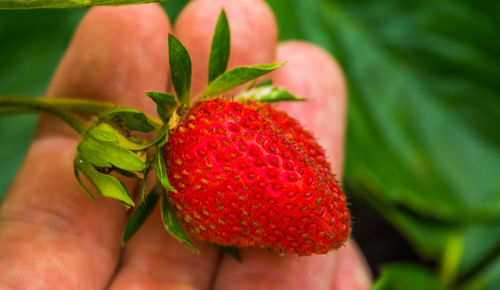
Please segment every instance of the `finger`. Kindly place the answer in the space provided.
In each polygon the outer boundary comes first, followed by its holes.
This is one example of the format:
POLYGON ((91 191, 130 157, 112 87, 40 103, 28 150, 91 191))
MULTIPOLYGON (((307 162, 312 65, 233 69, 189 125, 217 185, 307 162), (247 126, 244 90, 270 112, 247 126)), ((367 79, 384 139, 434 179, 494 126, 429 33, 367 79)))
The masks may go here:
POLYGON ((346 243, 346 246, 337 251, 338 258, 336 266, 336 270, 334 276, 334 287, 331 289, 338 290, 366 290, 371 289, 372 280, 369 269, 356 244, 351 240, 346 243))
POLYGON ((123 253, 122 264, 109 289, 166 289, 173 290, 180 289, 184 290, 191 289, 209 289, 211 281, 217 262, 219 254, 211 245, 191 239, 196 248, 200 251, 199 255, 195 254, 180 242, 168 234, 163 226, 158 206, 152 215, 128 243, 123 253))
MULTIPOLYGON (((123 206, 117 201, 98 197, 98 202, 92 202, 77 184, 73 175, 72 162, 77 141, 74 135, 66 135, 66 125, 48 118, 44 118, 18 175, 0 210, 0 285, 22 289, 102 289, 108 284, 117 264, 120 250, 120 236, 126 212, 123 206)), ((115 8, 92 8, 82 21, 53 79, 48 93, 53 96, 84 97, 123 103, 144 108, 150 106, 143 102, 143 92, 148 89, 165 90, 167 77, 166 68, 168 63, 166 54, 167 44, 165 37, 169 25, 162 10, 156 4, 115 8)))
POLYGON ((272 12, 262 0, 244 0, 240 1, 222 0, 198 0, 187 6, 178 18, 175 29, 176 35, 191 54, 193 75, 192 84, 192 96, 198 96, 208 84, 208 63, 212 37, 217 18, 222 8, 226 11, 231 32, 231 54, 228 69, 236 66, 266 63, 273 61, 277 38, 277 26, 272 12))
MULTIPOLYGON (((297 119, 316 136, 320 137, 319 141, 324 147, 327 152, 335 152, 343 155, 343 134, 336 132, 345 125, 345 108, 346 96, 342 73, 330 55, 318 47, 300 42, 289 42, 279 45, 277 52, 277 61, 289 61, 284 67, 276 71, 274 75, 275 84, 286 88, 295 94, 308 98, 308 103, 299 103, 300 109, 292 105, 284 104, 280 107, 297 119), (327 129, 333 123, 338 128, 334 131, 327 129)), ((281 258, 277 254, 256 249, 242 249, 242 257, 245 263, 238 263, 227 257, 223 258, 219 274, 216 280, 216 289, 232 289, 237 285, 238 289, 332 289, 337 254, 333 251, 327 254, 304 257, 299 257, 295 255, 287 255, 281 258)), ((329 158, 335 168, 341 168, 341 158, 329 158)))
MULTIPOLYGON (((275 21, 268 7, 261 1, 224 1, 204 0, 191 2, 181 13, 175 26, 176 34, 186 46, 191 55, 194 71, 193 87, 198 88, 207 82, 205 72, 203 82, 195 82, 201 78, 199 71, 206 71, 211 38, 218 14, 223 6, 233 28, 232 33, 232 66, 254 61, 272 61, 273 52, 274 46, 270 44, 262 48, 259 43, 275 39, 276 31, 275 21), (249 58, 247 54, 257 53, 262 56, 256 59, 249 58), (248 36, 257 42, 248 42, 248 36)), ((202 242, 196 243, 200 248, 201 255, 194 255, 177 241, 170 237, 163 231, 158 212, 156 212, 129 242, 123 258, 123 266, 112 289, 122 289, 132 283, 130 277, 146 276, 150 277, 142 282, 137 279, 133 282, 135 287, 147 289, 150 284, 159 283, 167 289, 209 289, 217 266, 218 250, 202 242)))

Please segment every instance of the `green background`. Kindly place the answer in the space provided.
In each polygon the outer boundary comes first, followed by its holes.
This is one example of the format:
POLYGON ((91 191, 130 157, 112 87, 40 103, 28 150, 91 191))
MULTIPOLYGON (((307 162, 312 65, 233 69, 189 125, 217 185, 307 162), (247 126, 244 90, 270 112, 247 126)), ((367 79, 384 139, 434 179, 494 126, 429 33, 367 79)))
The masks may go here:
MULTIPOLYGON (((344 182, 352 200, 366 204, 377 211, 405 237, 423 259, 434 262, 436 269, 420 265, 393 264, 383 270, 376 289, 420 289, 424 287, 474 289, 500 289, 500 18, 496 16, 500 10, 499 1, 411 1, 389 0, 374 1, 268 0, 278 19, 281 39, 304 39, 318 44, 332 52, 344 68, 349 87, 349 106, 346 161, 344 182)), ((0 11, 0 95, 43 95, 52 74, 79 20, 87 9, 0 11)), ((6 192, 21 162, 33 133, 36 117, 32 116, 0 117, 0 198, 6 192)), ((173 19, 186 1, 173 0, 163 5, 173 19)))

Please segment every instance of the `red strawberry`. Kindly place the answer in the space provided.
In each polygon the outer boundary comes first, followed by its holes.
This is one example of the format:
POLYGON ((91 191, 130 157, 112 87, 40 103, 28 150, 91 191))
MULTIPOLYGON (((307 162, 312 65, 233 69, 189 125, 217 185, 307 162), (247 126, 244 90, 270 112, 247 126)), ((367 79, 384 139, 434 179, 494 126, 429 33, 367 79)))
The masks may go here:
POLYGON ((176 208, 176 214, 185 227, 201 239, 221 245, 241 246, 254 246, 303 255, 328 252, 341 246, 347 239, 350 233, 350 217, 345 198, 329 169, 322 150, 310 135, 294 119, 266 105, 250 102, 241 103, 220 99, 199 101, 180 124, 171 133, 170 141, 165 151, 165 158, 169 168, 169 180, 178 193, 170 192, 170 198, 176 208))
POLYGON ((278 127, 290 138, 308 154, 319 164, 323 166, 329 173, 330 169, 330 165, 326 159, 324 150, 316 141, 310 132, 304 130, 298 121, 294 119, 284 112, 274 109, 270 104, 266 104, 257 109, 264 115, 264 116, 278 127))

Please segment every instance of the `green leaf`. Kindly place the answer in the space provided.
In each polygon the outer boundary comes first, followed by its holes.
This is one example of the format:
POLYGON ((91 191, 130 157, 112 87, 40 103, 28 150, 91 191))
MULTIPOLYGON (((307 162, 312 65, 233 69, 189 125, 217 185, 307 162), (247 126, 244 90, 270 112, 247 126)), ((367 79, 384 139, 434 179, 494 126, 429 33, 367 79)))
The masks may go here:
POLYGON ((477 268, 475 272, 467 276, 465 281, 463 281, 458 289, 463 290, 475 290, 479 289, 484 290, 497 290, 500 283, 500 250, 498 244, 495 253, 489 257, 489 260, 487 264, 481 265, 481 267, 477 268))
POLYGON ((166 166, 165 162, 163 157, 162 148, 161 148, 157 151, 153 166, 156 172, 156 175, 165 190, 170 191, 177 192, 177 190, 170 185, 168 178, 166 166))
POLYGON ((146 92, 146 95, 149 97, 156 103, 158 116, 162 119, 163 122, 167 123, 174 111, 177 106, 177 103, 174 96, 173 95, 156 92, 146 92))
MULTIPOLYGON (((127 188, 124 184, 114 177, 108 174, 102 173, 95 169, 93 165, 86 160, 82 157, 76 159, 74 165, 76 169, 83 173, 90 181, 94 185, 97 190, 102 196, 109 197, 117 199, 121 201, 125 204, 129 206, 133 206, 135 205, 129 195, 127 188)), ((85 187, 83 188, 87 191, 85 187)))
POLYGON ((382 271, 382 273, 373 287, 373 290, 398 290, 402 289, 409 290, 444 290, 436 276, 428 269, 419 265, 415 264, 395 263, 385 267, 382 271))
POLYGON ((226 72, 219 76, 211 82, 203 94, 203 96, 209 97, 217 95, 237 87, 247 82, 255 79, 261 76, 271 72, 280 67, 286 63, 272 63, 270 64, 265 64, 249 66, 245 66, 237 67, 226 72))
POLYGON ((171 34, 169 34, 168 39, 169 57, 169 61, 171 73, 171 77, 174 89, 180 102, 184 104, 190 106, 191 72, 192 74, 191 61, 189 54, 184 46, 171 34))
POLYGON ((265 103, 269 103, 285 101, 305 101, 306 99, 295 96, 285 89, 277 87, 271 85, 269 86, 259 86, 250 90, 244 91, 236 96, 237 101, 252 100, 258 102, 265 103))
POLYGON ((241 256, 239 248, 232 246, 226 246, 218 245, 216 246, 222 250, 222 251, 230 256, 236 260, 236 261, 241 262, 243 261, 241 256))
POLYGON ((117 108, 105 112, 100 115, 99 119, 113 122, 118 124, 125 129, 133 131, 148 132, 154 131, 155 127, 148 119, 144 113, 136 109, 132 108, 117 108))
POLYGON ((222 10, 218 18, 213 37, 211 47, 209 60, 208 79, 209 84, 214 80, 220 75, 225 72, 229 60, 230 52, 230 31, 228 22, 226 14, 224 10, 222 10))
POLYGON ((165 193, 163 193, 162 196, 161 211, 161 215, 163 223, 167 231, 174 237, 181 242, 186 246, 192 251, 198 255, 199 252, 190 241, 179 223, 176 218, 172 208, 167 200, 165 193))
POLYGON ((465 289, 493 289, 500 281, 496 280, 500 273, 500 221, 482 224, 472 224, 463 229, 463 234, 464 238, 463 243, 462 259, 457 267, 459 267, 457 275, 460 281, 467 281, 465 289), (480 282, 482 286, 474 285, 480 282))
POLYGON ((112 165, 121 169, 134 172, 138 172, 143 171, 146 167, 146 163, 134 153, 131 151, 117 144, 99 140, 92 137, 93 136, 88 136, 81 141, 78 146, 78 151, 82 158, 88 161, 92 164, 98 167, 103 167, 110 168, 112 165))
POLYGON ((139 204, 135 211, 132 213, 122 234, 122 244, 127 243, 131 237, 135 234, 144 223, 153 211, 157 203, 161 193, 161 190, 157 190, 153 189, 146 197, 143 202, 139 204))

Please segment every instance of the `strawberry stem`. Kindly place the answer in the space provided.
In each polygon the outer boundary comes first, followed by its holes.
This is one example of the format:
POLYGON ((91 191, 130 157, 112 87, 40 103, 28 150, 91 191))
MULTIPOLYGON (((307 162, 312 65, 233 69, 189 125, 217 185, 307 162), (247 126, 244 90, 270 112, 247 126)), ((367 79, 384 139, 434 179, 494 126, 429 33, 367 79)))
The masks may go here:
POLYGON ((87 126, 84 122, 74 115, 63 109, 53 105, 48 102, 43 101, 39 98, 17 97, 2 97, 0 100, 0 112, 9 114, 16 113, 21 113, 44 112, 55 116, 61 119, 81 135, 85 133, 87 126))
MULTIPOLYGON (((108 110, 122 108, 127 108, 116 104, 82 99, 58 98, 36 98, 16 96, 14 97, 0 97, 0 115, 6 115, 43 112, 56 116, 63 120, 81 135, 87 129, 87 125, 74 114, 84 114, 97 115, 108 110)), ((163 124, 162 121, 155 117, 151 116, 144 114, 150 122, 159 127, 163 124)))

